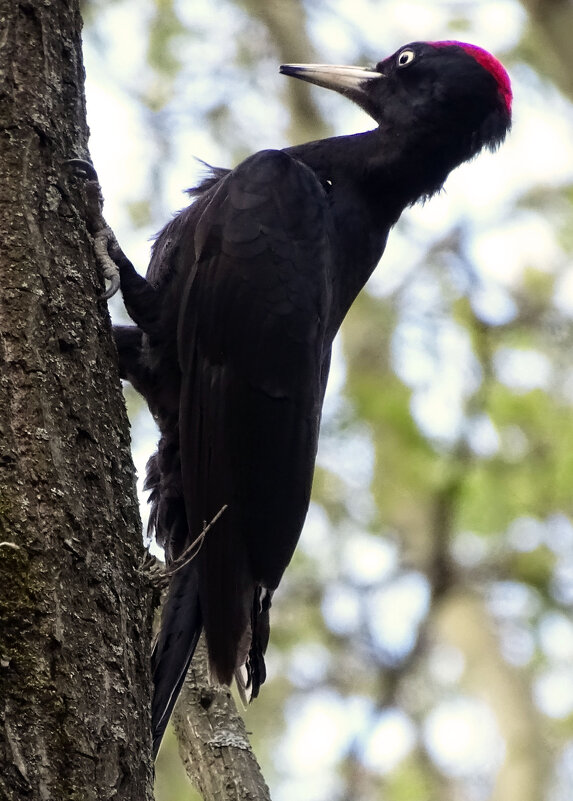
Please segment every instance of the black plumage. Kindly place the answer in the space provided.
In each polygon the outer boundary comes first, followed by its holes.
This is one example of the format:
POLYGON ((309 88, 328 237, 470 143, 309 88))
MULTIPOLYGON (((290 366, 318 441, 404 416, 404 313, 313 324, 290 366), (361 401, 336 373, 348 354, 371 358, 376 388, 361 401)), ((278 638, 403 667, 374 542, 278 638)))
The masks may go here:
POLYGON ((161 431, 159 446, 148 467, 147 487, 151 490, 151 524, 172 565, 223 507, 223 512, 201 543, 196 557, 173 574, 153 655, 154 682, 153 721, 154 745, 158 747, 202 628, 206 634, 212 675, 227 684, 236 673, 244 692, 256 696, 265 677, 264 653, 268 639, 270 601, 295 548, 308 507, 332 341, 348 309, 383 253, 389 231, 407 206, 438 191, 451 170, 486 147, 497 148, 511 126, 511 91, 508 76, 499 62, 480 48, 455 42, 410 43, 371 70, 313 65, 282 66, 282 72, 340 92, 361 106, 378 123, 374 131, 256 153, 231 171, 218 169, 193 193, 195 201, 165 227, 156 240, 146 280, 136 274, 128 263, 120 263, 121 285, 126 307, 136 326, 115 328, 121 372, 145 397, 161 431))

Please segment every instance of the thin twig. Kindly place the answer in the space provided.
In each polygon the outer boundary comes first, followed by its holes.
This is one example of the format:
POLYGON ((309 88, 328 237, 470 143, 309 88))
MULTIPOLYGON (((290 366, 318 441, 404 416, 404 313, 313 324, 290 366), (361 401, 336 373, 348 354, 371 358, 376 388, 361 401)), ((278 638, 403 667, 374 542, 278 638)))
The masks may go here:
POLYGON ((204 523, 203 529, 197 538, 185 549, 183 553, 168 566, 164 565, 161 561, 148 552, 139 569, 140 572, 148 575, 153 584, 160 587, 165 587, 170 579, 173 575, 192 561, 198 554, 206 536, 228 507, 225 503, 208 524, 204 523))
POLYGON ((165 570, 165 577, 171 577, 177 572, 188 564, 196 557, 199 552, 207 533, 220 518, 229 506, 225 503, 208 524, 204 523, 203 529, 201 533, 172 564, 172 566, 165 570))

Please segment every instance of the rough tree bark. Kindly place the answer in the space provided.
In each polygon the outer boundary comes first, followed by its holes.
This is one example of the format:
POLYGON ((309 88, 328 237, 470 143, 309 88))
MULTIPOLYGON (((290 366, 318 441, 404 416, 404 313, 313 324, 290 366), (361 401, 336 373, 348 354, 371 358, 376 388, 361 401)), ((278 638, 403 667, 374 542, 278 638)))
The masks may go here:
POLYGON ((228 687, 215 686, 208 680, 208 665, 206 645, 202 636, 198 645, 173 716, 175 729, 178 737, 180 754, 190 779, 206 801, 270 801, 270 793, 250 745, 243 719, 237 710, 228 687))
POLYGON ((142 547, 127 424, 105 305, 97 299, 103 288, 95 268, 81 209, 81 186, 65 180, 63 162, 68 157, 87 155, 79 0, 0 0, 0 447, 0 796, 4 801, 151 800, 148 655, 151 593, 138 571, 142 547))

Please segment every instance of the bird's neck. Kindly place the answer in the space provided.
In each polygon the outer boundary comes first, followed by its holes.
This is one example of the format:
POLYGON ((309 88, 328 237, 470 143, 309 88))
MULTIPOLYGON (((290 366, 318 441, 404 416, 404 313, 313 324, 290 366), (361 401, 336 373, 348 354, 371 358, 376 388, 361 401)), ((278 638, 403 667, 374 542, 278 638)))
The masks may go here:
POLYGON ((445 160, 438 149, 433 150, 424 143, 413 146, 404 138, 378 128, 367 133, 331 138, 289 148, 285 151, 314 170, 329 196, 340 272, 335 283, 339 297, 334 300, 333 331, 337 329, 351 304, 382 256, 389 231, 407 206, 438 191, 450 171, 459 161, 445 160))
POLYGON ((454 138, 451 143, 445 143, 442 137, 429 136, 420 141, 420 136, 410 137, 401 135, 389 127, 385 129, 381 127, 374 130, 354 135, 334 137, 289 148, 286 152, 305 163, 316 172, 320 179, 332 183, 341 182, 347 187, 351 186, 366 199, 374 213, 380 214, 379 223, 385 228, 395 223, 405 207, 432 195, 440 189, 450 171, 465 158, 460 151, 460 142, 454 138))

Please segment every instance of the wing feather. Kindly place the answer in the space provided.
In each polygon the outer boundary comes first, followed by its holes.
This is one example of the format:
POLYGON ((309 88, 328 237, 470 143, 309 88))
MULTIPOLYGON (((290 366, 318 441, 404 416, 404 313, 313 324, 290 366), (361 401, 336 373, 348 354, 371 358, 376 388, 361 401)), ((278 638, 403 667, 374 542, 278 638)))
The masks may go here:
POLYGON ((251 643, 253 605, 260 588, 275 589, 291 557, 305 517, 309 501, 330 343, 325 339, 331 299, 328 200, 319 182, 309 169, 281 151, 266 151, 253 156, 220 181, 197 221, 193 249, 196 259, 179 285, 178 355, 181 373, 179 424, 182 486, 192 540, 224 505, 228 508, 208 534, 197 560, 200 602, 213 672, 228 683, 237 667, 245 662, 251 643))

